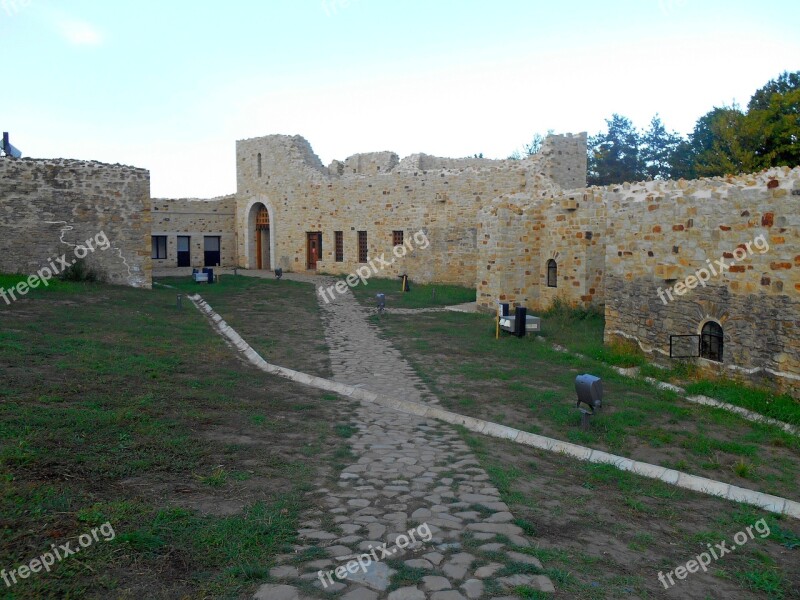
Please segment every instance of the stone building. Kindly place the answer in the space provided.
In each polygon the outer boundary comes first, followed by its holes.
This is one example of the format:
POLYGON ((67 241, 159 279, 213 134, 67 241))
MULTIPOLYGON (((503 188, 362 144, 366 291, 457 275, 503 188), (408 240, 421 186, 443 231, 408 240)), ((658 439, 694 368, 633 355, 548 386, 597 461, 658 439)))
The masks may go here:
POLYGON ((599 307, 605 311, 605 341, 628 340, 659 363, 688 358, 705 370, 748 379, 796 393, 800 390, 800 270, 800 168, 774 168, 755 175, 687 181, 655 181, 604 187, 563 189, 553 188, 501 196, 479 212, 477 293, 480 309, 494 311, 499 300, 546 311, 557 297, 572 306, 599 307))
POLYGON ((148 172, 138 169, 77 161, 43 161, 0 159, 0 271, 29 272, 43 259, 102 227, 114 241, 116 251, 92 257, 113 282, 150 286, 152 267, 215 266, 351 274, 368 264, 380 267, 382 278, 406 273, 417 282, 453 283, 476 288, 479 310, 494 312, 499 301, 546 311, 557 299, 573 306, 594 307, 606 311, 606 341, 629 340, 654 359, 689 358, 706 369, 733 374, 797 393, 800 389, 800 239, 800 169, 777 168, 759 174, 692 181, 652 181, 604 187, 586 187, 586 135, 548 136, 540 153, 522 160, 452 159, 416 154, 402 159, 388 151, 354 155, 325 167, 302 136, 273 135, 236 142, 237 194, 213 199, 150 199, 148 172))

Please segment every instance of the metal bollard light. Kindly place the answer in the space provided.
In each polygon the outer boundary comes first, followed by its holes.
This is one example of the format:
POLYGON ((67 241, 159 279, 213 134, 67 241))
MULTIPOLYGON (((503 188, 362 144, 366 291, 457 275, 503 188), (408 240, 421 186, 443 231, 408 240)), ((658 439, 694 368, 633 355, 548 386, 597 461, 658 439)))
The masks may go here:
POLYGON ((178 310, 182 310, 182 294, 178 294, 177 297, 176 305, 178 310))
POLYGON ((583 430, 588 429, 590 417, 596 413, 594 411, 602 409, 602 400, 603 392, 601 379, 595 376, 588 374, 576 376, 575 385, 578 399, 576 407, 582 412, 581 421, 581 426, 583 430))
POLYGON ((376 306, 379 313, 383 313, 385 310, 385 306, 386 302, 384 293, 378 293, 376 296, 376 306))
POLYGON ((276 268, 274 272, 276 279, 279 280, 282 278, 283 272, 282 268, 276 268))

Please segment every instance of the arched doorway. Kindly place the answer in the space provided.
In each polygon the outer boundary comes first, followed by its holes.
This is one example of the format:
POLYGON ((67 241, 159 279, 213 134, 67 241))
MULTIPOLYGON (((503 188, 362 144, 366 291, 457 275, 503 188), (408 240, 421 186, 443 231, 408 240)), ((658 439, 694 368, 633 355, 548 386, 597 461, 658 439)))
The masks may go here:
POLYGON ((247 252, 249 268, 271 270, 272 266, 272 224, 269 210, 263 202, 255 202, 248 211, 247 228, 247 252))

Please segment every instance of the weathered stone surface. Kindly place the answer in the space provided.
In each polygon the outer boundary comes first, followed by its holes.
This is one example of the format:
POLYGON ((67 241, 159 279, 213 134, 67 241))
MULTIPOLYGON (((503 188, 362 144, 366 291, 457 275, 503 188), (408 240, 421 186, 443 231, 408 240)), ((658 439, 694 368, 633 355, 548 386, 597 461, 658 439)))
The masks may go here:
MULTIPOLYGON (((146 288, 152 287, 150 174, 145 169, 87 161, 62 159, 16 159, 0 156, 0 233, 0 272, 32 275, 47 267, 51 278, 67 268, 55 260, 63 254, 69 266, 79 259, 111 283, 146 288), (52 260, 55 270, 49 266, 52 260)), ((24 288, 15 286, 11 300, 25 296, 28 292, 27 281, 24 288)), ((38 279, 35 288, 42 283, 38 279)))
POLYGON ((264 584, 257 590, 253 597, 253 600, 302 600, 298 590, 292 586, 284 585, 264 584))
POLYGON ((397 589, 389 594, 388 600, 426 600, 426 597, 424 593, 416 587, 409 586, 397 589))

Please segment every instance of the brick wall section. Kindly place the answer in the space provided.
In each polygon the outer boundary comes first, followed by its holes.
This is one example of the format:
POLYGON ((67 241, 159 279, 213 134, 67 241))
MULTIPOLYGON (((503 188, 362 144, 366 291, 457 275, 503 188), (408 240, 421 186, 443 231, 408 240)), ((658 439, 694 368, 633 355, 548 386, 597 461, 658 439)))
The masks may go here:
POLYGON ((353 272, 362 265, 358 262, 357 231, 367 231, 370 260, 382 256, 395 262, 382 270, 381 276, 392 277, 407 272, 413 280, 475 286, 477 258, 477 215, 479 210, 499 195, 520 192, 547 172, 570 183, 582 176, 585 185, 585 136, 550 136, 540 154, 525 160, 445 159, 418 154, 399 161, 394 153, 385 152, 357 155, 324 167, 306 140, 298 136, 270 136, 237 142, 237 214, 239 261, 242 266, 254 267, 252 236, 254 205, 261 202, 270 210, 273 266, 296 271, 306 270, 306 233, 322 232, 322 251, 318 271, 339 274, 353 272), (405 258, 393 256, 392 231, 402 230, 408 246, 405 258), (335 262, 334 231, 344 232, 344 262, 335 262), (424 250, 413 238, 420 231, 430 244, 424 250), (258 172, 260 154, 261 177, 258 172))
POLYGON ((235 194, 222 197, 210 199, 153 199, 152 204, 153 218, 152 235, 167 235, 167 259, 152 260, 154 267, 177 267, 177 236, 190 236, 191 266, 199 268, 204 266, 204 237, 209 236, 219 236, 221 240, 221 256, 222 266, 229 267, 237 266, 236 235, 235 217, 236 213, 236 203, 235 194))
POLYGON ((0 164, 0 272, 31 274, 46 266, 50 260, 65 253, 74 257, 73 247, 104 232, 112 248, 89 253, 85 261, 111 283, 149 288, 152 284, 152 270, 150 258, 150 232, 151 228, 149 171, 137 168, 86 161, 59 159, 37 160, 2 157, 0 164))

